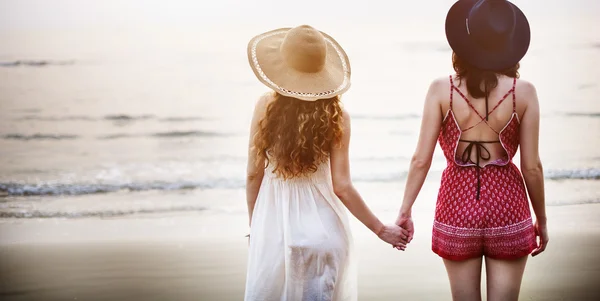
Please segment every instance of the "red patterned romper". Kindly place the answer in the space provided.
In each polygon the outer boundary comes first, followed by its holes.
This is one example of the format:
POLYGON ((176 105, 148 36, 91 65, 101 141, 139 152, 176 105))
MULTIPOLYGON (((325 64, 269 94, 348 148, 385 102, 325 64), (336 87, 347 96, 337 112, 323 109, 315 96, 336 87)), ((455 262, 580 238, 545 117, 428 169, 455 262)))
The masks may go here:
POLYGON ((452 110, 453 96, 455 90, 479 116, 483 122, 491 128, 485 117, 481 116, 467 98, 454 84, 450 75, 450 107, 444 119, 438 140, 447 160, 447 166, 443 173, 436 206, 432 240, 432 250, 441 257, 452 260, 462 260, 483 256, 500 259, 514 259, 530 254, 537 245, 525 187, 522 175, 512 160, 518 148, 520 123, 516 112, 515 79, 512 87, 494 108, 488 114, 490 114, 512 93, 513 113, 507 124, 500 132, 494 131, 498 134, 499 140, 493 141, 483 141, 461 140, 461 134, 475 127, 477 124, 464 130, 460 128, 452 110), (490 160, 490 154, 485 145, 492 143, 500 143, 506 152, 506 156, 480 166, 479 159, 490 160), (462 155, 458 159, 456 153, 459 143, 469 143, 462 155), (474 163, 471 158, 471 151, 475 152, 477 159, 474 163))

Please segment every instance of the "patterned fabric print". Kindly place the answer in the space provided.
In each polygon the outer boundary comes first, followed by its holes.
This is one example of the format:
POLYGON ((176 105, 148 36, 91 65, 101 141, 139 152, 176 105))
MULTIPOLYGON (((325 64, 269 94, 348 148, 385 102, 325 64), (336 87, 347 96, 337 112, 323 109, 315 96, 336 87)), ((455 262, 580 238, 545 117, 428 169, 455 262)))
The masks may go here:
POLYGON ((482 179, 482 202, 486 208, 486 228, 483 234, 484 238, 484 254, 489 257, 509 259, 516 258, 529 254, 537 246, 526 191, 521 174, 516 166, 511 162, 505 166, 489 166, 484 169, 481 175, 482 179))
POLYGON ((448 166, 450 166, 454 163, 455 153, 455 149, 461 134, 460 130, 456 124, 453 113, 449 110, 443 122, 442 127, 440 133, 438 137, 438 141, 443 151, 445 158, 446 156, 448 166))
MULTIPOLYGON (((447 168, 443 171, 436 207, 432 241, 432 250, 443 258, 454 260, 462 260, 485 255, 493 258, 512 259, 527 255, 537 246, 526 192, 521 174, 516 166, 511 161, 518 148, 519 140, 519 120, 515 112, 505 127, 498 134, 508 158, 496 160, 482 168, 474 165, 461 165, 456 159, 456 148, 462 132, 457 123, 451 108, 443 123, 438 140, 447 160, 447 168), (478 176, 481 183, 479 200, 476 199, 478 176)), ((513 110, 515 107, 514 85, 510 92, 513 92, 513 110)))
POLYGON ((494 228, 518 223, 531 217, 530 215, 529 206, 523 180, 519 171, 512 162, 507 166, 489 166, 484 169, 481 174, 482 180, 482 198, 483 202, 488 209, 488 213, 486 223, 487 227, 494 228))
POLYGON ((499 259, 515 259, 530 254, 536 247, 536 241, 535 232, 533 227, 531 217, 519 223, 495 229, 489 229, 483 233, 484 240, 483 243, 484 248, 482 253, 489 257, 499 259))

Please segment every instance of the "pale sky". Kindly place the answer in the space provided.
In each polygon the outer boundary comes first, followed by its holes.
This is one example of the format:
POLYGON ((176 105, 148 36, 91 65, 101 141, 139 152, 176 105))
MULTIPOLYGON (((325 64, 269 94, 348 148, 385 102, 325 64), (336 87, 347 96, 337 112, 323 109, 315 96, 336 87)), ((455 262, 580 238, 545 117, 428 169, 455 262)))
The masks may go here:
MULTIPOLYGON (((292 23, 296 23, 317 18, 343 19, 355 18, 358 23, 364 18, 370 20, 404 18, 417 18, 421 15, 428 14, 444 15, 454 0, 313 0, 290 1, 284 0, 54 0, 0 0, 0 30, 25 29, 92 27, 110 27, 160 25, 186 25, 220 23, 246 23, 268 18, 273 18, 292 23)), ((544 16, 548 18, 566 16, 596 17, 600 12, 600 0, 513 0, 528 15, 544 16)))

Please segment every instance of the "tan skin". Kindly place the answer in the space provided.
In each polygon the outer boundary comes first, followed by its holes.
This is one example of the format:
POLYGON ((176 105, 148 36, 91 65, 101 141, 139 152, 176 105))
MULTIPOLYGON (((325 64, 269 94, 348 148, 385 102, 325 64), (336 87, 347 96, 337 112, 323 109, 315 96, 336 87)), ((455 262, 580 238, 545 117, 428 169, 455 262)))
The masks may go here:
MULTIPOLYGON (((340 146, 332 148, 330 159, 333 189, 335 193, 351 213, 361 222, 382 240, 390 244, 400 250, 404 250, 406 246, 408 238, 408 231, 394 224, 386 225, 381 222, 371 211, 353 185, 351 179, 349 163, 349 148, 351 132, 351 123, 349 114, 344 110, 343 115, 344 120, 343 127, 343 133, 340 146)), ((252 120, 248 153, 247 175, 246 188, 246 194, 250 226, 251 226, 253 210, 264 174, 264 168, 255 164, 256 160, 256 155, 253 149, 253 138, 259 128, 258 123, 265 116, 267 105, 274 99, 269 93, 260 98, 256 105, 252 120)))
MULTIPOLYGON (((534 86, 526 81, 517 79, 516 90, 516 109, 520 122, 520 155, 521 169, 536 218, 535 229, 539 244, 531 256, 536 256, 544 251, 549 241, 546 220, 543 170, 538 150, 540 113, 537 94, 534 86)), ((414 236, 414 226, 411 216, 412 208, 429 170, 443 119, 449 108, 450 83, 447 76, 434 81, 430 87, 425 100, 422 123, 418 143, 411 161, 403 201, 396 223, 409 231, 409 243, 414 236)), ((486 258, 487 286, 487 301, 504 301, 517 300, 527 257, 511 261, 486 258)), ((444 260, 450 281, 454 301, 465 300, 481 300, 480 282, 483 257, 462 261, 444 260)), ((479 122, 480 118, 456 92, 453 103, 453 111, 460 127, 464 129, 479 122)), ((512 96, 509 96, 489 118, 489 123, 496 131, 500 131, 512 116, 512 96)), ((489 95, 489 109, 493 108, 504 95, 512 87, 513 79, 505 76, 498 76, 498 86, 489 95)), ((497 134, 483 123, 463 134, 462 139, 477 140, 497 140, 497 134)), ((490 150, 491 160, 480 162, 481 166, 502 156, 505 152, 500 144, 490 144, 485 146, 490 150)), ((485 117, 485 100, 475 99, 469 96, 469 100, 481 115, 485 117)), ((454 77, 454 82, 466 96, 466 86, 454 77)), ((456 153, 461 154, 467 144, 461 143, 456 153)))

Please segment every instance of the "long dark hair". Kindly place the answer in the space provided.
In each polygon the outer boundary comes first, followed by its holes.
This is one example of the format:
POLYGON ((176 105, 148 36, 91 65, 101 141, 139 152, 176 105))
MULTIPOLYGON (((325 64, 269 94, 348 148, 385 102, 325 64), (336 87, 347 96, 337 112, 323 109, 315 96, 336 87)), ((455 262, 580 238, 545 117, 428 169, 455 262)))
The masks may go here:
POLYGON ((255 149, 257 156, 257 164, 273 164, 274 173, 286 179, 292 178, 315 172, 321 164, 329 158, 331 147, 341 142, 343 119, 340 99, 336 97, 309 102, 285 96, 275 93, 275 99, 268 105, 265 116, 259 123, 259 128, 254 138, 255 149))
POLYGON ((497 75, 499 74, 514 78, 519 78, 518 70, 521 65, 518 63, 511 67, 504 70, 498 71, 483 70, 471 65, 461 58, 453 51, 452 58, 453 67, 457 75, 457 77, 460 81, 465 80, 468 93, 475 98, 480 98, 487 97, 492 90, 497 87, 498 83, 497 75))

